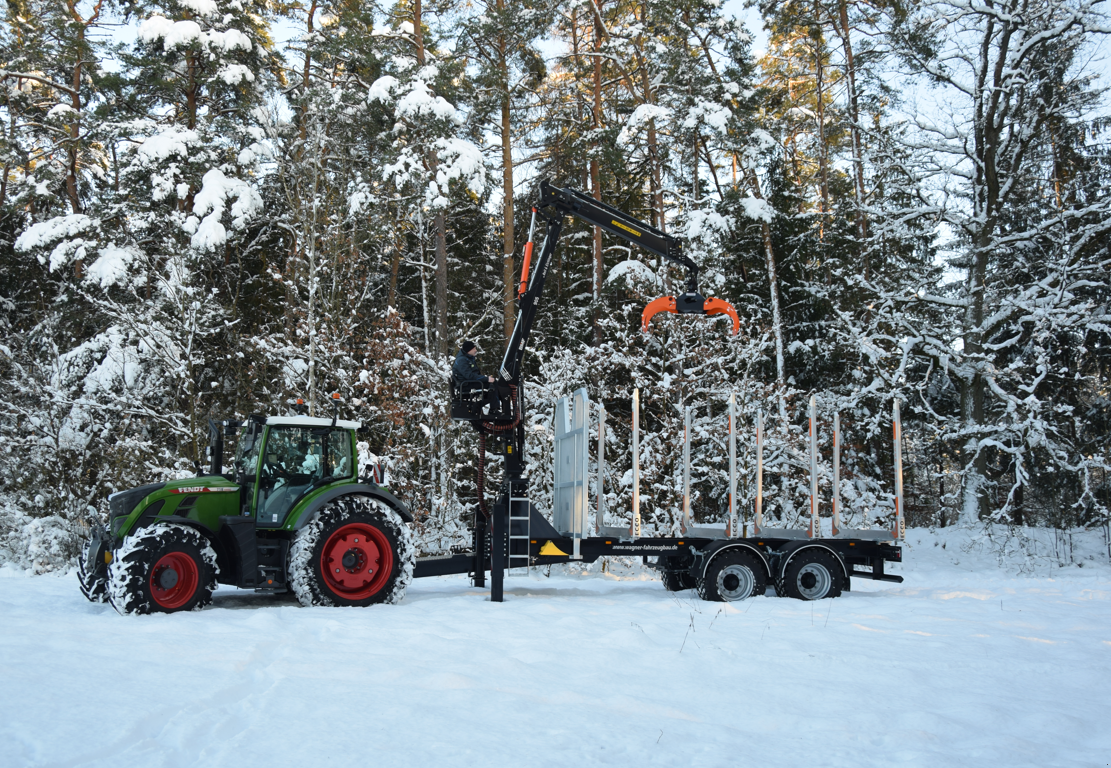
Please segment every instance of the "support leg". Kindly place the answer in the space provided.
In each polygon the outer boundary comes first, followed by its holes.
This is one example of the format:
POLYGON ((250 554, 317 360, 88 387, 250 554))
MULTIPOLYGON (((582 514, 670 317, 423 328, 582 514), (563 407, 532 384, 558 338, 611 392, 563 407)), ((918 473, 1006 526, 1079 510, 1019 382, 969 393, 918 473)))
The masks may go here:
POLYGON ((487 568, 486 551, 486 533, 488 522, 480 513, 476 513, 476 518, 473 539, 474 562, 473 585, 480 588, 485 587, 485 572, 487 568))
POLYGON ((508 490, 504 490, 493 510, 493 530, 491 542, 491 602, 503 602, 503 589, 505 558, 507 543, 508 528, 506 519, 508 514, 508 490))

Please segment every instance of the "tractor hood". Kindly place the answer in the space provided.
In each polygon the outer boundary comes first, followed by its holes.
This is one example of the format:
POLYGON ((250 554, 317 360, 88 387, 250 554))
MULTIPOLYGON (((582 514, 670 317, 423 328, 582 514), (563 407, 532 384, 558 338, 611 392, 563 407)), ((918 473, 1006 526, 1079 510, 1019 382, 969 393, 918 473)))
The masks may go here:
POLYGON ((129 515, 142 500, 151 494, 164 488, 168 483, 154 483, 111 494, 108 498, 109 504, 109 519, 129 515))

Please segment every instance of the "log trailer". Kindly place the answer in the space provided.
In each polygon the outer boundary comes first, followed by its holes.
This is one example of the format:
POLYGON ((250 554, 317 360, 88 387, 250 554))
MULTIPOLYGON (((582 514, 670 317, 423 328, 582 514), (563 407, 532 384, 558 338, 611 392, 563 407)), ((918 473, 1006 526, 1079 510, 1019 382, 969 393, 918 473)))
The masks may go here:
MULTIPOLYGON (((681 534, 669 537, 641 536, 637 474, 634 470, 633 519, 630 527, 605 527, 601 499, 593 537, 586 531, 586 431, 591 407, 583 389, 570 407, 564 399, 557 405, 555 495, 551 522, 531 503, 525 469, 525 396, 522 378, 522 364, 549 268, 567 216, 574 216, 686 269, 685 293, 653 300, 642 312, 642 327, 646 332, 653 316, 663 311, 684 315, 727 315, 735 334, 739 329, 739 316, 728 302, 699 294, 697 265, 684 254, 680 240, 578 191, 556 187, 543 180, 524 252, 517 321, 492 385, 451 383, 451 418, 470 423, 480 436, 477 460, 479 517, 474 527, 470 552, 417 559, 414 577, 472 573, 475 586, 485 587, 485 571, 491 571, 491 601, 503 601, 506 570, 577 561, 589 563, 605 556, 654 556, 667 590, 695 588, 704 600, 731 601, 762 594, 773 584, 777 595, 806 599, 834 598, 850 588, 851 576, 901 583, 902 577, 884 573, 886 562, 900 562, 903 531, 900 472, 897 466, 896 522, 892 530, 841 530, 836 500, 832 537, 822 537, 818 520, 815 414, 811 403, 812 496, 810 525, 803 530, 764 528, 759 486, 753 536, 739 535, 735 506, 736 475, 735 447, 731 459, 730 521, 720 529, 689 524, 689 481, 681 534), (484 500, 485 464, 488 442, 503 457, 506 473, 491 511, 484 500), (536 262, 532 267, 533 239, 538 217, 547 231, 536 262), (498 387, 499 396, 490 408, 486 386, 498 387)), ((638 405, 634 396, 634 466, 636 470, 638 405)), ((730 408, 730 432, 735 446, 735 412, 730 408)), ((603 445, 604 415, 601 411, 599 449, 603 445)), ((762 449, 762 426, 757 429, 758 455, 762 449)), ((762 466, 758 468, 758 487, 762 479, 762 466)))

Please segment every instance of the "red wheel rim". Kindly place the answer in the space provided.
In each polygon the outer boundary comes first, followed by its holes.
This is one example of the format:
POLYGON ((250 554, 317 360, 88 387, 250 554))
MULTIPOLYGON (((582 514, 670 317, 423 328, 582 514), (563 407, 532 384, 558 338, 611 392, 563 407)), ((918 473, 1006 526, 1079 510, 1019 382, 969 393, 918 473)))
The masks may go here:
POLYGON ((389 540, 381 530, 369 524, 361 523, 351 523, 336 530, 325 542, 321 555, 320 568, 328 589, 338 596, 348 600, 357 601, 371 597, 381 590, 389 579, 393 566, 393 554, 389 540))
POLYGON ((151 572, 150 587, 152 598, 162 609, 171 610, 182 607, 192 599, 196 592, 200 579, 199 570, 194 559, 184 552, 172 552, 165 555, 156 562, 151 572))

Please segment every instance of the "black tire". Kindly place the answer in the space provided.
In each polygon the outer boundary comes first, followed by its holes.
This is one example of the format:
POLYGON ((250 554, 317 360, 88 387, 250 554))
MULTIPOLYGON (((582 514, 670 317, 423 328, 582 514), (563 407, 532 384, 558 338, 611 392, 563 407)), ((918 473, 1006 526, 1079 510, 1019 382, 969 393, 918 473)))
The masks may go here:
POLYGON ((366 496, 350 495, 341 497, 327 504, 313 521, 297 533, 290 551, 290 586, 303 606, 364 606, 379 603, 393 604, 400 601, 413 577, 415 549, 409 528, 396 512, 366 496), (325 559, 338 576, 325 572, 325 559), (388 568, 380 560, 389 557, 388 568))
POLYGON ((86 541, 78 560, 78 576, 81 592, 91 603, 108 603, 108 567, 104 562, 100 539, 92 538, 86 541))
POLYGON ((658 559, 655 567, 661 572, 661 580, 666 591, 675 592, 695 588, 696 584, 695 577, 691 574, 689 569, 693 562, 693 558, 689 557, 662 556, 658 559))
POLYGON ((776 582, 777 595, 803 600, 814 600, 837 597, 841 595, 844 578, 844 571, 838 560, 829 552, 821 549, 811 548, 798 553, 790 561, 785 571, 776 582))
POLYGON ((696 584, 695 578, 688 573, 663 571, 661 578, 666 591, 673 592, 677 592, 695 588, 696 584))
POLYGON ((698 591, 701 598, 710 601, 736 601, 765 594, 768 576, 762 563, 753 553, 732 549, 713 557, 706 569, 705 576, 698 581, 698 591))
POLYGON ((195 529, 180 524, 164 523, 145 528, 127 537, 116 552, 108 568, 108 597, 114 608, 122 615, 198 610, 209 604, 217 584, 218 567, 215 552, 206 538, 195 529))

